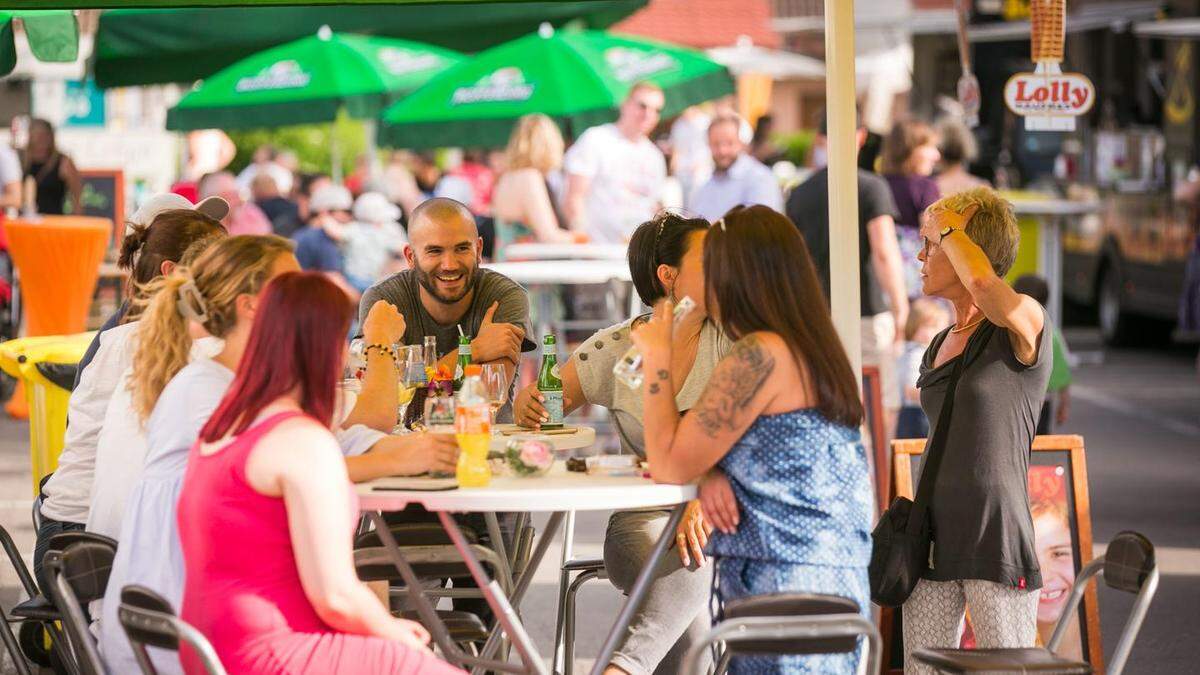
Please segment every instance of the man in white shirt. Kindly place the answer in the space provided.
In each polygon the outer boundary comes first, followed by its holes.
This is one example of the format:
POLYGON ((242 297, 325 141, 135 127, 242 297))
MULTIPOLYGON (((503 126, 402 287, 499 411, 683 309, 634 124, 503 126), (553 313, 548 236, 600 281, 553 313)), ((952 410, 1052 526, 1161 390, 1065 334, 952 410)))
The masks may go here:
POLYGON ((783 213, 783 196, 777 180, 769 168, 748 154, 740 133, 741 119, 733 114, 722 114, 713 119, 708 129, 708 138, 714 166, 714 172, 708 181, 692 192, 688 202, 688 209, 711 222, 718 219, 735 206, 761 204, 783 213))
POLYGON ((664 94, 658 86, 650 83, 638 83, 632 89, 622 104, 617 122, 593 127, 584 132, 565 155, 564 166, 568 179, 564 206, 571 230, 586 232, 593 243, 624 243, 637 226, 653 217, 659 209, 666 168, 664 157, 648 136, 658 123, 664 104, 664 94))
POLYGON ((0 216, 7 208, 19 209, 21 205, 22 173, 21 165, 16 152, 6 145, 0 145, 0 216))

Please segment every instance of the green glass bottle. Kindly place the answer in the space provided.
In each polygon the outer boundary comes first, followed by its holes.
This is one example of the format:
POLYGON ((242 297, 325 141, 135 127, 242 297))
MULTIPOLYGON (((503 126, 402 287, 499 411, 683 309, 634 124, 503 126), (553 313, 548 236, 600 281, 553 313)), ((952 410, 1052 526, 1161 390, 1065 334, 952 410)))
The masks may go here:
POLYGON ((464 334, 459 336, 458 353, 458 357, 453 380, 453 388, 455 392, 460 389, 464 379, 466 366, 471 365, 472 361, 471 352, 471 335, 464 334))
POLYGON ((537 387, 543 398, 543 404, 549 419, 541 424, 541 429, 555 429, 563 427, 563 387, 557 362, 556 341, 553 334, 544 335, 543 356, 537 382, 537 387))

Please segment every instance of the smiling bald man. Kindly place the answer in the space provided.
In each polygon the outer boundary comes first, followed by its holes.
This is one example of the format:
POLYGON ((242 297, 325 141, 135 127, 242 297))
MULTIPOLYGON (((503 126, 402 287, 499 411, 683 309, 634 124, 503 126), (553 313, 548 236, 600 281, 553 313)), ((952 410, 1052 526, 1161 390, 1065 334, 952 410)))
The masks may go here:
MULTIPOLYGON (((480 267, 482 246, 474 217, 464 204, 448 198, 434 198, 421 203, 412 213, 408 230, 410 243, 403 252, 411 267, 377 283, 363 294, 360 304, 360 325, 375 302, 382 300, 394 304, 406 320, 405 344, 421 344, 424 335, 436 336, 440 363, 454 370, 459 330, 471 336, 472 362, 477 363, 503 363, 508 365, 511 378, 522 352, 536 350, 536 344, 526 338, 529 324, 529 299, 525 289, 507 277, 480 267)), ((511 422, 511 404, 507 402, 497 415, 497 421, 511 422)))

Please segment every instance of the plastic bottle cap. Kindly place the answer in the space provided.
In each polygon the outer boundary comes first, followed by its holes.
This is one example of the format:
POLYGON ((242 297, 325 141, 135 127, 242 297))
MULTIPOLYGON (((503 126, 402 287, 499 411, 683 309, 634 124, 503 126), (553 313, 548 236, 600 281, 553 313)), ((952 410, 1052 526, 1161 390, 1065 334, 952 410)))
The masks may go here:
POLYGON ((482 367, 478 364, 467 365, 464 369, 464 376, 470 376, 475 375, 477 376, 482 374, 482 367))

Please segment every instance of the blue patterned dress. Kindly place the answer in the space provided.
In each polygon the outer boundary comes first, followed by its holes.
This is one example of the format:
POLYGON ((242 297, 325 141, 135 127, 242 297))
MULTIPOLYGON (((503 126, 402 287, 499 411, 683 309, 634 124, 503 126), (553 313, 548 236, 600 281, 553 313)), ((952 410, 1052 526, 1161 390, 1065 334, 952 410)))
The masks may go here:
MULTIPOLYGON (((735 535, 713 532, 708 551, 717 558, 716 593, 722 601, 745 596, 787 592, 824 593, 854 599, 865 616, 871 615, 867 571, 871 548, 870 531, 874 505, 866 456, 858 430, 832 422, 813 407, 779 414, 759 416, 720 462, 738 500, 742 516, 735 535)), ((854 673, 858 662, 855 654, 736 658, 731 662, 731 673, 854 673)))

